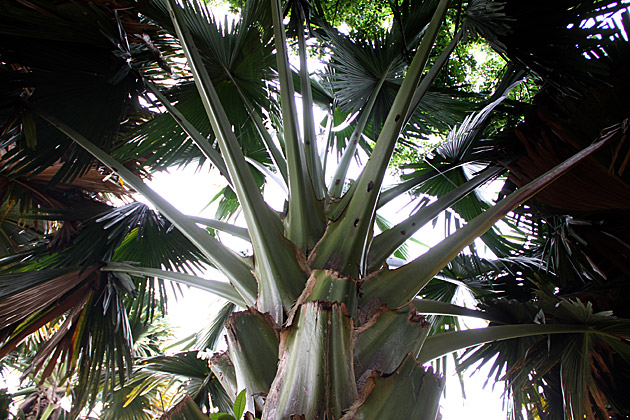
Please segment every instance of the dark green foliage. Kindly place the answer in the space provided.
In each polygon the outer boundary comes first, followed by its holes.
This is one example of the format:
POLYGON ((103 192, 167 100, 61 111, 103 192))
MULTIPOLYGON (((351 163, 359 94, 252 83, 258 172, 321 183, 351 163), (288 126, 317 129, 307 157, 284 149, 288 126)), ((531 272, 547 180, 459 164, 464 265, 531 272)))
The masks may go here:
POLYGON ((41 2, 42 9, 37 10, 10 2, 3 2, 0 11, 2 73, 3 99, 0 114, 3 128, 2 144, 16 144, 4 159, 20 168, 21 173, 40 172, 60 159, 66 162, 56 174, 55 181, 71 179, 84 173, 92 163, 92 158, 66 137, 34 115, 25 107, 23 101, 28 100, 48 110, 61 119, 71 121, 78 131, 92 138, 96 138, 99 145, 109 150, 123 118, 136 103, 136 99, 142 88, 139 74, 130 65, 131 52, 119 29, 119 24, 107 10, 76 5, 57 6, 41 2), (101 31, 94 31, 94 26, 100 27, 101 31))

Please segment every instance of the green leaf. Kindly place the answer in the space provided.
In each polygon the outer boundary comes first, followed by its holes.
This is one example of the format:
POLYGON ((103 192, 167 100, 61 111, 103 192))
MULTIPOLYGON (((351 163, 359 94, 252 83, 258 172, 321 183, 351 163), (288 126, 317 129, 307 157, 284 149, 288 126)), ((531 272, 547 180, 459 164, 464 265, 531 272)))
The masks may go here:
POLYGON ((477 188, 484 183, 500 174, 504 169, 500 167, 490 166, 468 181, 449 192, 441 196, 434 202, 419 209, 405 220, 397 225, 375 237, 370 248, 368 259, 369 269, 378 269, 383 263, 387 257, 391 254, 417 231, 440 214, 442 212, 477 188))
POLYGON ((230 315, 235 311, 236 307, 232 302, 226 302, 221 308, 217 314, 210 323, 207 323, 201 330, 196 333, 194 348, 201 351, 206 351, 207 349, 216 350, 219 342, 223 335, 225 325, 230 315))
MULTIPOLYGON (((18 164, 21 173, 40 172, 56 162, 61 164, 53 183, 78 177, 94 165, 94 160, 88 153, 77 147, 63 134, 51 127, 35 114, 23 113, 23 102, 26 98, 63 120, 70 121, 74 128, 87 137, 93 138, 101 148, 108 150, 121 124, 135 105, 141 89, 137 71, 131 67, 124 32, 120 30, 113 16, 87 4, 77 4, 73 7, 47 2, 25 4, 0 2, 0 48, 3 52, 1 77, 3 109, 2 123, 4 151, 6 146, 4 134, 13 130, 11 152, 2 157, 18 164), (21 131, 19 124, 19 114, 23 114, 21 131)), ((146 51, 144 46, 135 51, 146 51)))
POLYGON ((160 91, 153 83, 145 79, 145 83, 149 92, 154 94, 167 111, 173 118, 191 138, 196 145, 228 181, 230 184, 231 182, 227 169, 221 155, 213 148, 209 142, 184 116, 160 91))
POLYGON ((361 111, 361 114, 354 130, 351 135, 331 181, 329 189, 329 193, 331 197, 341 197, 343 188, 348 170, 357 150, 357 146, 362 135, 379 92, 385 80, 385 75, 378 82, 371 95, 369 100, 365 106, 361 111))
POLYGON ((414 112, 432 84, 440 71, 457 45, 463 37, 464 32, 460 30, 453 38, 446 48, 442 52, 427 74, 424 76, 418 85, 411 100, 411 105, 407 111, 405 118, 406 123, 411 118, 414 112))
POLYGON ((457 165, 451 164, 438 169, 432 168, 425 171, 418 171, 418 173, 411 178, 392 187, 382 192, 379 198, 378 205, 379 209, 397 197, 411 190, 417 186, 431 179, 441 175, 457 165))
POLYGON ((245 409, 246 403, 246 393, 247 395, 246 389, 243 389, 237 396, 233 406, 234 416, 238 419, 240 419, 245 409))
POLYGON ((34 120, 33 113, 29 111, 25 111, 22 116, 22 128, 25 139, 25 143, 28 148, 35 150, 37 143, 37 128, 34 120))

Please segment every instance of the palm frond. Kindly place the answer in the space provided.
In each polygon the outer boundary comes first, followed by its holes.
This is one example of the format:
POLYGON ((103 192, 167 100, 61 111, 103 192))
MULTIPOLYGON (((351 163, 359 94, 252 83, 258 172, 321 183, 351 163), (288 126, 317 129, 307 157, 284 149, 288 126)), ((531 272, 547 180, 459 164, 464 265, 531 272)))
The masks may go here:
MULTIPOLYGON (((613 377, 609 367, 602 371, 598 361, 608 359, 611 351, 618 351, 621 358, 619 366, 623 367, 629 358, 630 350, 622 338, 627 332, 627 322, 614 317, 608 312, 594 313, 591 303, 562 299, 539 293, 540 302, 535 305, 504 301, 492 303, 485 307, 486 311, 505 314, 507 322, 561 323, 590 326, 594 331, 609 331, 611 335, 585 334, 556 335, 539 338, 533 337, 490 343, 464 353, 460 367, 464 369, 477 364, 493 363, 488 375, 506 383, 506 389, 522 404, 534 404, 540 416, 551 415, 550 410, 558 407, 550 401, 560 392, 564 401, 566 418, 594 418, 595 413, 606 413, 606 393, 610 388, 600 388, 604 376, 610 381, 613 377)), ((515 407, 515 411, 519 411, 521 407, 515 407)))
POLYGON ((207 360, 197 351, 189 351, 175 354, 171 356, 159 356, 146 359, 140 362, 139 369, 136 374, 137 380, 128 397, 132 400, 159 386, 166 387, 176 387, 178 395, 186 394, 191 396, 197 404, 207 410, 214 405, 224 412, 231 412, 231 401, 210 370, 207 360))
POLYGON ((44 2, 33 2, 25 6, 6 1, 2 6, 2 40, 0 48, 4 70, 1 74, 4 95, 12 100, 5 103, 1 124, 6 128, 2 143, 16 145, 3 157, 22 173, 39 172, 59 160, 65 162, 55 176, 54 181, 71 179, 84 173, 93 164, 93 159, 65 136, 25 109, 22 101, 27 100, 51 112, 58 117, 71 122, 85 136, 95 139, 101 147, 110 151, 114 135, 118 132, 120 123, 133 107, 142 88, 137 74, 127 60, 130 53, 116 23, 105 10, 69 4, 59 6, 44 2), (21 126, 23 130, 10 130, 21 126), (96 25, 101 31, 94 31, 96 25))

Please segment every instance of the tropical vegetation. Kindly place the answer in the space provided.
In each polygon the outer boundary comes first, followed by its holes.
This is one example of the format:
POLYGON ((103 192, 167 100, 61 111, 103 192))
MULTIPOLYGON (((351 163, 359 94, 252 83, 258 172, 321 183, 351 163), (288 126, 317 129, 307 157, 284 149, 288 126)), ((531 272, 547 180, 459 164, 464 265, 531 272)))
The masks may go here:
POLYGON ((630 269, 629 103, 628 4, 606 1, 409 0, 371 3, 369 19, 363 21, 350 5, 313 1, 254 0, 231 4, 239 13, 234 19, 214 16, 210 5, 191 0, 7 1, 0 4, 0 144, 2 149, 0 167, 0 357, 5 370, 19 371, 28 386, 10 397, 20 402, 18 418, 189 419, 225 418, 300 419, 436 419, 444 383, 442 373, 447 356, 454 355, 459 370, 489 362, 494 380, 504 380, 513 418, 574 419, 629 418, 626 393, 630 378, 630 317, 627 292, 630 269), (213 220, 184 214, 147 186, 153 173, 177 166, 208 163, 226 185, 215 197, 217 212, 213 220), (180 352, 165 353, 167 289, 172 283, 210 291, 226 301, 217 318, 180 352), (415 258, 408 251, 419 230, 442 214, 446 238, 415 258), (503 66, 476 77, 475 47, 491 51, 503 66), (382 208, 402 202, 414 208, 403 222, 390 224, 382 208), (264 190, 273 182, 286 192, 280 212, 265 200, 264 190), (462 330, 458 317, 487 319, 487 328, 462 330), (228 247, 230 236, 250 242, 252 252, 240 253, 228 247), (497 200, 487 200, 478 188, 502 184, 497 200), (463 289, 476 305, 467 308, 457 299, 463 289), (322 70, 308 71, 314 57, 323 62, 322 70), (228 350, 217 351, 224 333, 228 350), (443 139, 435 149, 425 144, 443 139))

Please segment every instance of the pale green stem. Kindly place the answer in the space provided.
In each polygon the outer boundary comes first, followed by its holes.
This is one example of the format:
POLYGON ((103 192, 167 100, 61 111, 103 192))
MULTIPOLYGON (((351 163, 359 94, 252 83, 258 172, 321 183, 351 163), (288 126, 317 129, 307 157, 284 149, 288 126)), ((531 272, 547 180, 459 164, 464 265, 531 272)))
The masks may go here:
POLYGON ((436 217, 443 211, 467 195, 472 191, 481 185, 505 170, 505 169, 492 166, 486 169, 470 180, 444 195, 438 198, 438 200, 425 207, 419 209, 405 220, 397 225, 378 235, 373 240, 369 255, 369 264, 371 268, 376 268, 380 267, 387 257, 390 255, 417 231, 436 217))
POLYGON ((127 184, 144 197, 206 256, 216 267, 222 271, 238 291, 245 301, 250 302, 256 300, 256 282, 246 263, 235 253, 227 248, 203 230, 196 226, 194 222, 180 212, 171 204, 151 189, 136 175, 80 134, 54 117, 30 105, 33 110, 52 125, 64 133, 114 172, 127 184))
POLYGON ((280 0, 270 0, 273 21, 277 63, 281 97, 286 156, 288 164, 289 187, 288 212, 285 219, 286 235, 299 248, 304 251, 313 246, 320 237, 325 227, 325 222, 322 206, 316 195, 309 173, 303 148, 303 144, 299 136, 298 119, 296 109, 292 74, 289 63, 280 0))
POLYGON ((403 194, 411 190, 415 187, 437 176, 440 176, 446 172, 462 164, 450 164, 438 169, 434 169, 430 172, 421 174, 405 181, 381 193, 378 201, 377 208, 381 208, 394 199, 403 194))
POLYGON ((472 317, 495 322, 502 322, 494 316, 488 313, 463 307, 446 302, 437 301, 428 299, 414 299, 412 302, 417 312, 421 314, 430 315, 453 316, 461 316, 472 317))
POLYGON ((441 0, 410 66, 381 132, 371 157, 357 182, 353 195, 341 218, 331 225, 313 253, 312 262, 314 268, 331 268, 350 276, 359 276, 365 269, 367 246, 372 231, 376 206, 384 176, 399 136, 412 98, 435 41, 448 7, 449 0, 441 0))
POLYGON ((314 106, 307 62, 307 52, 303 24, 300 18, 297 30, 300 65, 299 73, 300 78, 302 101, 305 153, 305 157, 316 198, 319 200, 325 199, 326 192, 322 167, 317 148, 317 141, 313 111, 314 106))
POLYGON ((211 219, 195 216, 186 216, 195 223, 203 225, 229 234, 244 240, 247 241, 251 241, 247 228, 236 226, 219 220, 211 219))
POLYGON ((284 192, 288 194, 287 186, 283 179, 278 175, 273 172, 266 166, 260 162, 250 158, 246 158, 247 162, 259 171, 265 176, 267 183, 269 179, 270 180, 274 181, 284 192))
POLYGON ((378 81, 366 105, 361 111, 361 115, 344 151, 331 182, 328 194, 332 197, 340 197, 342 192, 348 169, 356 152, 360 138, 366 126, 374 105, 386 78, 387 74, 387 69, 383 76, 378 81))
POLYGON ((440 55, 427 74, 423 77, 415 91, 409 108, 407 111, 405 118, 405 123, 407 123, 415 111, 418 105, 428 90, 440 71, 449 58, 452 52, 461 40, 464 34, 464 30, 460 30, 453 38, 440 55))
POLYGON ((101 271, 114 272, 120 272, 140 276, 155 277, 183 284, 203 290, 207 291, 225 299, 243 308, 254 305, 255 301, 246 303, 231 284, 214 280, 210 280, 195 276, 183 273, 167 271, 159 269, 144 267, 140 267, 119 263, 112 263, 100 269, 101 271))
POLYGON ((426 363, 432 360, 449 354, 455 351, 482 344, 494 341, 541 335, 556 334, 597 333, 599 332, 586 326, 574 325, 539 324, 520 324, 516 325, 510 325, 492 326, 483 328, 449 332, 433 335, 427 338, 417 358, 419 363, 426 363))
MULTIPOLYGON (((334 122, 334 111, 328 109, 328 118, 325 131, 326 145, 320 157, 321 162, 322 160, 323 173, 326 173, 328 163, 328 159, 330 154, 328 151, 332 149, 334 138, 333 128, 334 122)), ((330 194, 328 200, 325 201, 328 202, 330 198, 330 194)))
POLYGON ((255 255, 255 269, 259 286, 257 306, 261 311, 270 313, 277 322, 282 322, 283 313, 298 295, 305 281, 305 276, 295 258, 295 250, 280 231, 276 216, 264 201, 231 127, 231 125, 207 72, 193 38, 185 24, 181 9, 174 0, 168 0, 169 11, 182 46, 189 62, 197 87, 234 185, 236 194, 244 213, 255 255))
POLYGON ((154 94, 161 104, 165 107, 169 114, 191 138, 195 144, 202 152, 215 166, 231 185, 231 180, 229 176, 227 168, 221 156, 210 144, 206 138, 201 135, 201 134, 184 116, 160 91, 155 85, 145 78, 145 85, 150 92, 154 94))
POLYGON ((613 128, 606 134, 604 138, 579 152, 510 195, 477 217, 419 257, 407 264, 395 270, 381 272, 366 282, 363 286, 364 299, 370 300, 374 298, 381 299, 390 307, 399 307, 410 301, 433 277, 467 246, 488 230, 511 211, 534 196, 558 178, 566 173, 619 136, 618 130, 613 128))

